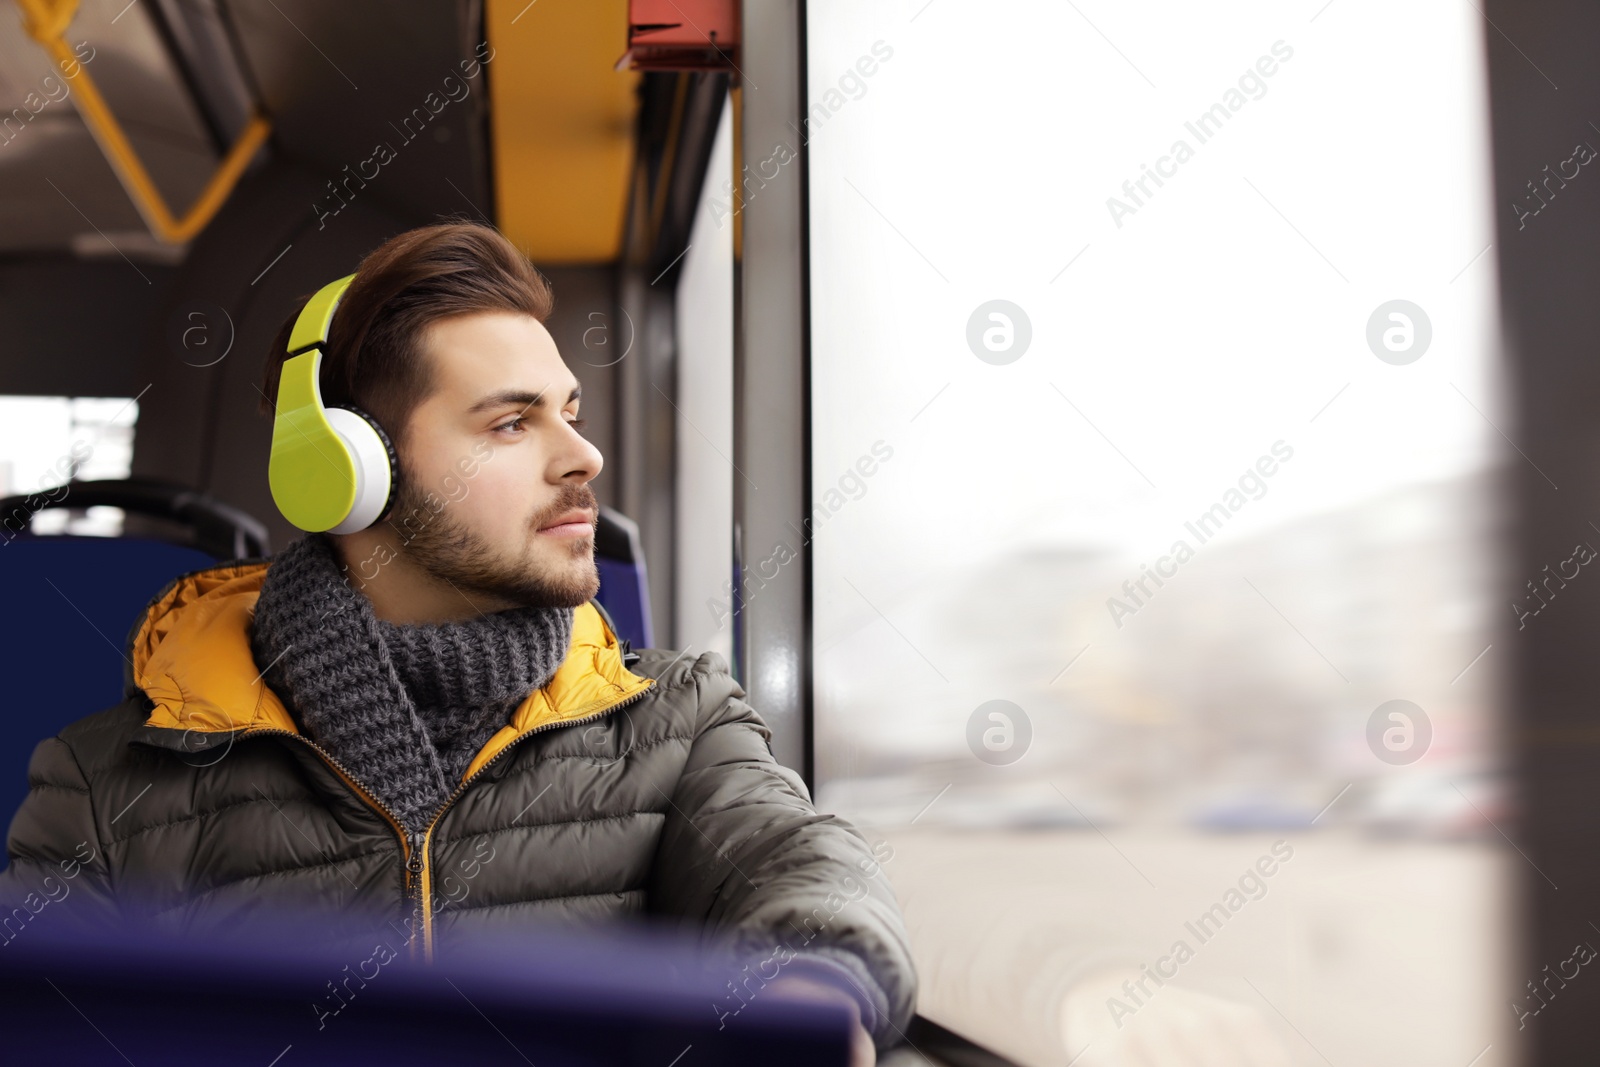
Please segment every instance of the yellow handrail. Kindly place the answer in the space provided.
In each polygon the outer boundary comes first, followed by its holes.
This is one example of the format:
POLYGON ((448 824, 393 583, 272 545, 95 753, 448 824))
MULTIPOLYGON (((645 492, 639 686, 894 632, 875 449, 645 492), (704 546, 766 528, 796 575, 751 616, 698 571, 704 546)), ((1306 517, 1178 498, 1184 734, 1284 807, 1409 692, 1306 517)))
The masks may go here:
POLYGON ((65 40, 65 34, 75 14, 79 0, 15 0, 23 14, 26 31, 48 51, 65 72, 71 64, 79 67, 76 104, 85 122, 150 230, 161 240, 178 245, 189 241, 210 221, 228 197, 251 158, 267 138, 271 128, 269 121, 258 113, 252 116, 185 217, 175 218, 88 73, 65 40))

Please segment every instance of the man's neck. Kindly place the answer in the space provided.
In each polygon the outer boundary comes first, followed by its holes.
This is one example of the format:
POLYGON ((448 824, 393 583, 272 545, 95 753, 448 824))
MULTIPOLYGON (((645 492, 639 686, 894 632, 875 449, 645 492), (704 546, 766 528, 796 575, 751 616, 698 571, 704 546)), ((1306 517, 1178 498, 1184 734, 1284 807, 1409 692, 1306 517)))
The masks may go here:
POLYGON ((331 540, 342 563, 351 588, 369 599, 376 619, 399 625, 452 622, 515 607, 514 603, 502 598, 481 596, 435 576, 420 568, 388 539, 371 530, 349 535, 331 535, 331 540))

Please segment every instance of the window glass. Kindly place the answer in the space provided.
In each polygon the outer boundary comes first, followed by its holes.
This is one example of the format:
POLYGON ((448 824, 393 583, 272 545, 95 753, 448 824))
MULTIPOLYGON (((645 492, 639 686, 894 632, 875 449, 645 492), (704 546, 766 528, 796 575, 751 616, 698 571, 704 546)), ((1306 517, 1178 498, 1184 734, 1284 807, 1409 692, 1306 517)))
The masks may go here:
POLYGON ((813 511, 817 801, 894 845, 886 870, 903 902, 922 973, 925 1014, 1024 1063, 1065 1063, 1092 1039, 1105 1047, 1195 1010, 1303 1062, 1457 1066, 1509 1062, 1499 974, 1509 862, 1493 700, 1504 651, 1494 646, 1492 590, 1505 511, 1491 491, 1505 464, 1530 462, 1509 445, 1498 357, 1483 29, 1472 5, 1084 3, 882 4, 808 3, 808 120, 813 414, 813 511))
MULTIPOLYGON (((0 497, 27 494, 57 488, 72 480, 123 479, 130 475, 134 429, 139 409, 134 398, 0 396, 0 497)), ((121 508, 93 507, 74 515, 68 506, 41 511, 30 523, 35 532, 114 536, 120 535, 124 515, 121 508)))

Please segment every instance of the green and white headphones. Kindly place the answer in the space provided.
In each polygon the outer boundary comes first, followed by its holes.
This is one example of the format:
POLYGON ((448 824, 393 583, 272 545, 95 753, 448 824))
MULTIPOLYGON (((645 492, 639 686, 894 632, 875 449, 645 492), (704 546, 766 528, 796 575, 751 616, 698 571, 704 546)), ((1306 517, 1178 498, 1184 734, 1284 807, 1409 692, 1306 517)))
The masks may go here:
POLYGON ((341 297, 355 276, 351 274, 323 286, 307 303, 293 326, 279 383, 269 465, 269 483, 274 502, 291 524, 307 532, 354 533, 375 524, 388 510, 394 496, 397 462, 391 441, 375 419, 352 405, 324 407, 318 377, 333 315, 341 297))

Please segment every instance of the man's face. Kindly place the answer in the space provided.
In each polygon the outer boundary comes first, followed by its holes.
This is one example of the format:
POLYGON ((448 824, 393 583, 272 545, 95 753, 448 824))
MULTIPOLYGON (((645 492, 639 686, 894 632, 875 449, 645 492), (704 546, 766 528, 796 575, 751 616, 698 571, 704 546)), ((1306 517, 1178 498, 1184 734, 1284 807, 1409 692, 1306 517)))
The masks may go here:
POLYGON ((539 607, 573 607, 590 600, 599 588, 593 555, 598 504, 589 484, 604 464, 600 452, 574 428, 579 408, 578 385, 545 327, 530 316, 507 312, 481 312, 435 321, 424 335, 424 349, 433 369, 435 391, 411 413, 394 507, 388 517, 400 534, 399 552, 423 571, 489 603, 539 607))

